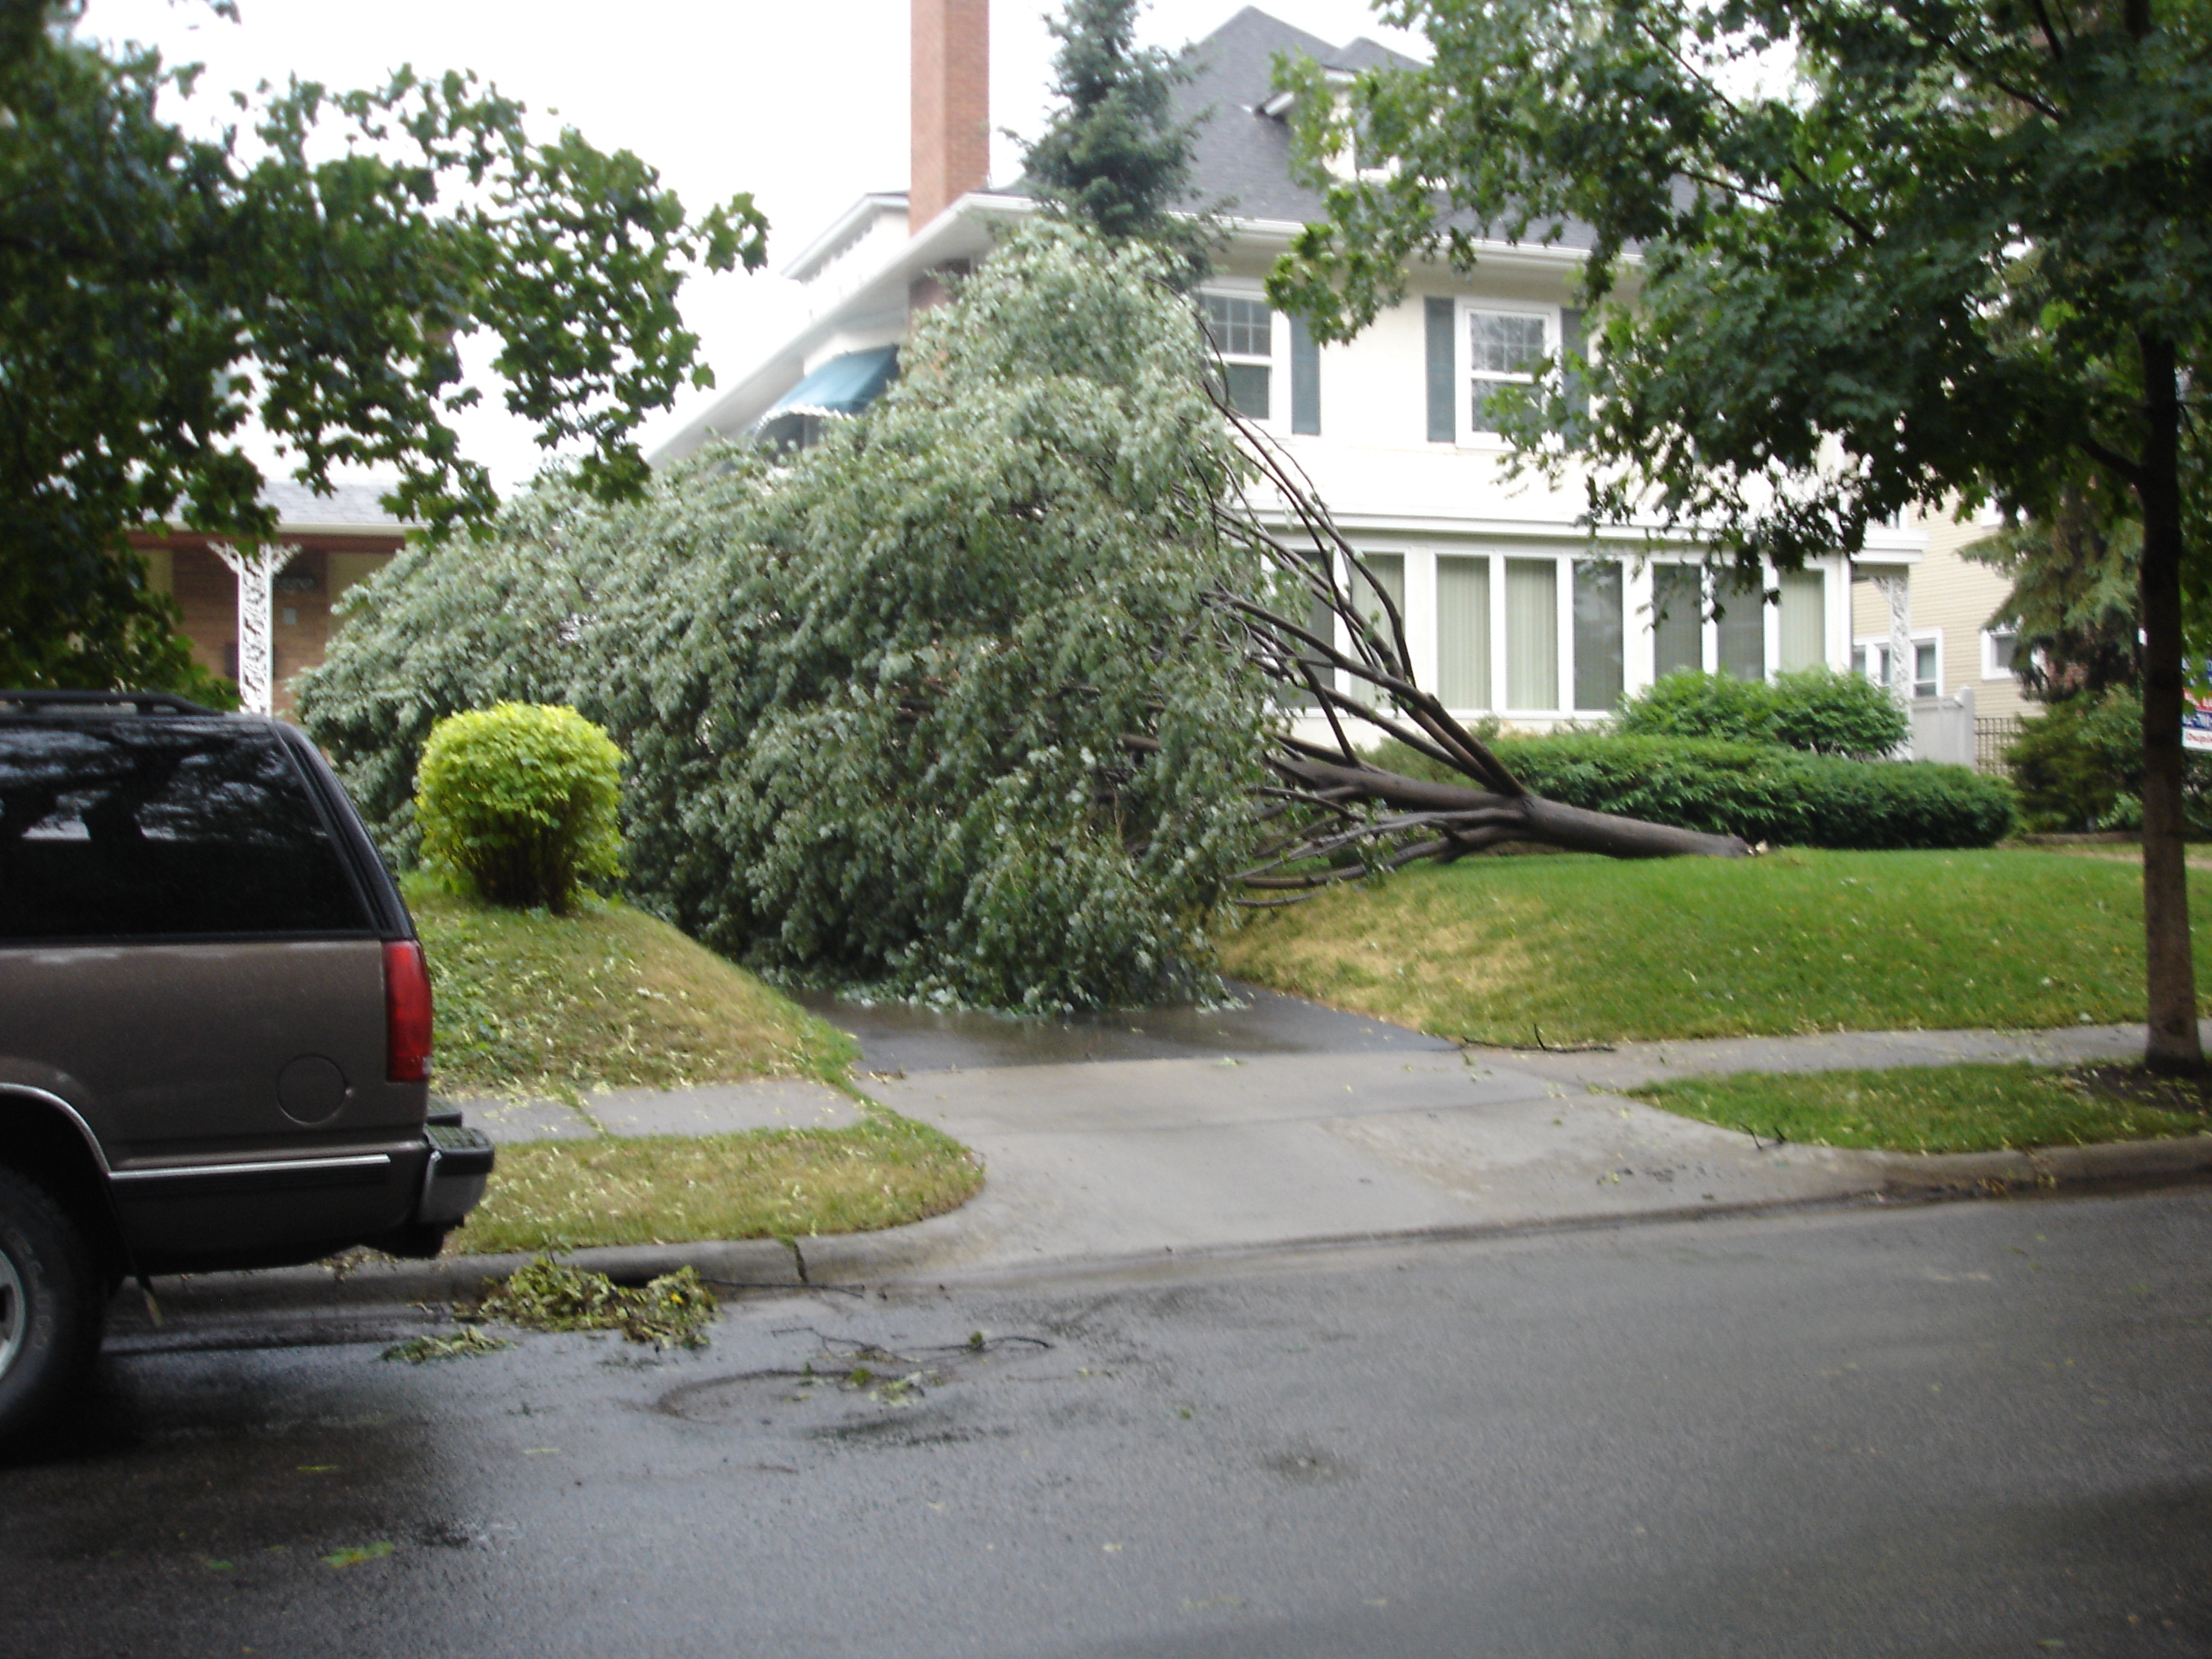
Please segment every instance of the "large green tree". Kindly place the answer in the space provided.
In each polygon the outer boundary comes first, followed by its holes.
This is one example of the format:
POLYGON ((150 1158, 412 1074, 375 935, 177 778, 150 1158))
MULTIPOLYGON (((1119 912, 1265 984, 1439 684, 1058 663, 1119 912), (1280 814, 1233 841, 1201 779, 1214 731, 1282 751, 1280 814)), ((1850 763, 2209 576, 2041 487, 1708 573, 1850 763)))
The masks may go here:
POLYGON ((2203 377, 2212 355, 2212 10, 2196 0, 1394 0, 1383 15, 1428 35, 1430 66, 1367 75, 1342 99, 1315 72, 1298 81, 1310 154, 1332 154, 1357 126, 1367 153, 1389 165, 1331 186, 1327 222, 1308 228, 1275 276, 1274 294, 1333 337, 1353 332, 1401 293, 1410 263, 1427 256, 1472 268, 1486 237, 1553 238, 1572 220, 1591 228, 1587 299, 1602 314, 1591 356, 1523 401, 1512 426, 1530 453, 1559 459, 1567 434, 1585 459, 1595 520, 1656 520, 1747 567, 1858 547, 1866 527, 1905 507, 1995 498, 2023 518, 2049 522, 2088 478, 2127 504, 2142 535, 2137 612, 2144 636, 2144 854, 2150 1063, 2175 1070, 2202 1066, 2180 834, 2183 584, 2212 585, 2212 550, 2190 538, 2203 482, 2203 377))
POLYGON ((1210 593, 1255 586, 1256 559, 1218 532, 1205 506, 1230 494, 1243 463, 1202 386, 1202 337, 1153 249, 1106 247, 1080 228, 1045 220, 1016 232, 946 305, 918 319, 901 380, 866 414, 790 459, 734 447, 659 477, 642 501, 609 507, 550 483, 515 502, 489 545, 423 544, 368 586, 325 665, 304 678, 301 712, 391 842, 404 839, 414 751, 436 714, 507 696, 570 702, 611 729, 628 754, 628 858, 640 893, 696 936, 749 963, 804 980, 886 994, 1022 1008, 1130 1006, 1209 988, 1211 929, 1255 842, 1247 799, 1261 781, 1266 693, 1210 593))
POLYGON ((634 491, 647 471, 631 434, 642 415, 704 375, 674 303, 688 267, 756 267, 764 257, 764 222, 744 196, 692 220, 644 162, 627 152, 601 153, 571 130, 541 143, 526 132, 524 107, 463 73, 426 81, 404 70, 380 89, 337 92, 301 81, 239 106, 240 126, 195 137, 171 118, 196 77, 143 48, 112 51, 76 38, 65 0, 0 0, 0 684, 102 686, 172 678, 185 670, 172 607, 149 592, 125 532, 164 520, 251 538, 275 528, 246 439, 258 424, 311 486, 359 465, 397 476, 392 509, 434 526, 490 513, 497 499, 484 468, 462 453, 452 417, 479 396, 464 380, 456 343, 478 331, 493 337, 508 404, 549 444, 581 445, 579 476, 592 490, 634 491))

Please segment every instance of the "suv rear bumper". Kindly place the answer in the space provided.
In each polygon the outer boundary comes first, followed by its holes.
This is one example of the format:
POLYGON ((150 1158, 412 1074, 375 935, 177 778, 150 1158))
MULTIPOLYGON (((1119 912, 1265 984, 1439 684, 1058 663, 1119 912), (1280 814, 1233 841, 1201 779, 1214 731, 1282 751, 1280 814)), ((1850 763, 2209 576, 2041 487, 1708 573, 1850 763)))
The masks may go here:
POLYGON ((428 1151, 414 1223, 429 1228, 451 1228, 463 1221, 483 1197, 495 1160, 493 1143, 479 1131, 463 1127, 459 1121, 431 1121, 425 1126, 428 1151))

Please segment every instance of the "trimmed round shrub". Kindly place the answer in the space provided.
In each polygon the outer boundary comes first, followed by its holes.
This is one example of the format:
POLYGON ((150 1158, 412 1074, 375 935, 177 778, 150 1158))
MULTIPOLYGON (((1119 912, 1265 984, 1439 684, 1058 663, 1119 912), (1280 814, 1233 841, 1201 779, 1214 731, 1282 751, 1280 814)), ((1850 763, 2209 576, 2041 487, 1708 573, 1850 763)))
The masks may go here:
POLYGON ((1906 710, 1893 693, 1862 676, 1817 666, 1778 676, 1770 683, 1683 669, 1668 674, 1641 692, 1623 700, 1616 713, 1615 729, 1620 735, 1705 738, 1773 744, 1811 753, 1869 759, 1887 754, 1905 740, 1910 727, 1906 710))
MULTIPOLYGON (((2053 704, 2039 716, 2023 721, 2021 734, 2007 747, 2004 757, 2019 793, 2024 828, 2032 832, 2131 831, 2141 828, 2143 766, 2141 700, 2132 690, 2113 690, 2100 697, 2076 696, 2053 704)), ((2182 778, 2185 824, 2191 834, 2212 833, 2212 755, 2186 751, 2182 778)))
POLYGON ((1683 668, 1666 674, 1640 692, 1623 698, 1615 713, 1615 730, 1624 736, 1708 738, 1765 744, 1775 742, 1773 703, 1765 683, 1683 668))
POLYGON ((416 814, 426 860, 459 876, 481 897, 497 905, 567 913, 578 886, 614 883, 621 878, 620 752, 605 731, 568 707, 502 702, 490 708, 454 714, 439 721, 429 732, 416 776, 416 814))
POLYGON ((1906 739, 1911 726, 1908 711, 1895 693, 1862 675, 1820 665, 1778 676, 1767 687, 1773 711, 1773 739, 1784 746, 1811 753, 1873 760, 1893 752, 1906 739))

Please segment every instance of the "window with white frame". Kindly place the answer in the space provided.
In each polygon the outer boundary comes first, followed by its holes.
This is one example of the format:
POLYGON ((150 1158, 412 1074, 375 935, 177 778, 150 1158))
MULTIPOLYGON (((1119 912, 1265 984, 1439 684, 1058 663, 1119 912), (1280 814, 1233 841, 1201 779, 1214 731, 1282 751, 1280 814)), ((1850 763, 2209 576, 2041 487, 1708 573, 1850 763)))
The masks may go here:
POLYGON ((1743 580, 1732 572, 1710 578, 1702 565, 1656 562, 1651 566, 1649 620, 1653 646, 1652 671, 1655 678, 1679 671, 1717 670, 1746 679, 1763 679, 1771 668, 1785 672, 1816 666, 1826 661, 1826 579, 1819 568, 1778 574, 1770 590, 1765 579, 1743 580), (1774 612, 1770 641, 1769 610, 1774 612))
MULTIPOLYGON (((1913 659, 1911 695, 1915 697, 1933 697, 1941 694, 1940 635, 1932 631, 1912 635, 1913 659)), ((1883 685, 1891 685, 1890 645, 1887 635, 1855 640, 1852 654, 1852 670, 1883 685)))
POLYGON ((1477 434, 1498 431, 1498 422, 1490 406, 1492 398, 1508 386, 1534 385, 1538 368, 1549 351, 1549 319, 1545 314, 1467 307, 1463 312, 1466 352, 1468 430, 1477 434))
POLYGON ((1995 680, 2010 678, 2014 674, 2018 641, 2017 629, 2012 628, 1983 629, 1980 635, 1982 651, 1982 679, 1995 680))
POLYGON ((1264 301, 1235 295, 1208 293, 1200 295, 1202 316, 1210 342, 1221 360, 1224 386, 1230 405, 1239 414, 1254 420, 1271 419, 1273 311, 1264 301))

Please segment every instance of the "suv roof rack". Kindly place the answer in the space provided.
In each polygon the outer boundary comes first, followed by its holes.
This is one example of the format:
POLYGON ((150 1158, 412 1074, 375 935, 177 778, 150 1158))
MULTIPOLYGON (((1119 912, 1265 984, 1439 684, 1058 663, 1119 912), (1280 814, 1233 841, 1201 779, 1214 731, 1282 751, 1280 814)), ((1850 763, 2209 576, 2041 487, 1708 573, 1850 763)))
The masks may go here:
POLYGON ((106 708, 129 706, 141 714, 222 715, 223 712, 196 702, 173 693, 152 691, 84 690, 44 689, 0 690, 0 706, 16 705, 29 710, 88 706, 106 708))

